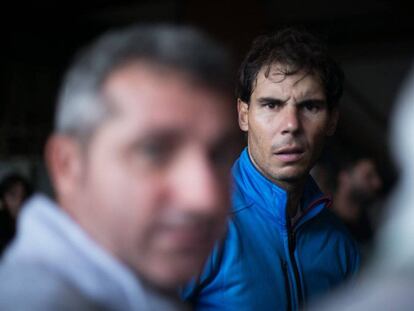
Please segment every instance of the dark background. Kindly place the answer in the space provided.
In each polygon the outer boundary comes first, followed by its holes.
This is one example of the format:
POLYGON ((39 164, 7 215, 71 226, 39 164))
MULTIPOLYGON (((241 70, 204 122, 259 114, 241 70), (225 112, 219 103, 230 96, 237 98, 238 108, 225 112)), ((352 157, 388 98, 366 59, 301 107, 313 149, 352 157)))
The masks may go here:
POLYGON ((14 1, 11 5, 1 7, 1 18, 2 40, 0 110, 0 175, 12 169, 17 169, 28 176, 38 189, 47 187, 42 157, 44 142, 51 129, 54 104, 61 77, 77 49, 87 43, 98 34, 112 27, 125 25, 134 22, 150 22, 161 21, 182 24, 193 24, 200 27, 225 44, 231 49, 237 62, 241 60, 254 37, 281 27, 299 25, 321 35, 327 43, 332 53, 342 64, 347 77, 345 93, 341 106, 342 113, 337 134, 329 145, 332 155, 355 151, 371 155, 378 161, 380 172, 385 182, 385 192, 394 186, 397 175, 389 155, 387 135, 390 117, 400 86, 410 69, 414 50, 414 31, 413 14, 406 3, 388 0, 378 1, 371 0, 363 1, 348 0, 334 1, 323 0, 307 1, 290 0, 237 1, 188 1, 170 0, 152 1, 102 0, 69 1, 63 0, 55 3, 14 1))

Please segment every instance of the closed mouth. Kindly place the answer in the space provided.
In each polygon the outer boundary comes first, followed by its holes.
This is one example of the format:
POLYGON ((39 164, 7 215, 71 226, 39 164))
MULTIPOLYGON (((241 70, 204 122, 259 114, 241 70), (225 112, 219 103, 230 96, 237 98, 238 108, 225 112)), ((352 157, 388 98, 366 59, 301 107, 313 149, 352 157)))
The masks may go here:
POLYGON ((282 161, 287 163, 296 162, 301 159, 305 151, 301 148, 297 147, 286 147, 288 148, 283 148, 276 151, 274 154, 278 159, 282 161))
POLYGON ((304 153, 304 150, 302 148, 298 147, 285 147, 287 148, 282 148, 276 151, 275 153, 276 155, 291 154, 300 154, 304 153))

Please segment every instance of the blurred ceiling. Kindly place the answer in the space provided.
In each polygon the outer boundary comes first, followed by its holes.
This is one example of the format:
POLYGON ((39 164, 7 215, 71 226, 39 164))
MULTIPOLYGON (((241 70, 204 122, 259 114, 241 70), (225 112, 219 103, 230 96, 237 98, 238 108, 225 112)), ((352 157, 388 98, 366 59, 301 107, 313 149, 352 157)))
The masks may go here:
POLYGON ((115 26, 119 26, 134 22, 153 22, 157 21, 198 25, 231 48, 237 61, 241 60, 252 39, 259 34, 290 25, 301 25, 322 35, 336 58, 343 64, 347 77, 346 91, 342 104, 342 116, 337 134, 333 143, 334 149, 344 151, 356 150, 375 155, 386 178, 393 180, 395 173, 388 155, 387 136, 390 114, 401 84, 410 67, 414 51, 414 31, 413 14, 407 3, 396 1, 353 0, 331 1, 325 0, 303 1, 294 0, 288 1, 273 0, 253 1, 205 1, 155 0, 151 1, 111 0, 57 1, 51 3, 16 1, 1 9, 2 48, 3 52, 1 78, 0 158, 41 155, 44 141, 51 128, 54 102, 62 73, 78 48, 103 31, 115 26))

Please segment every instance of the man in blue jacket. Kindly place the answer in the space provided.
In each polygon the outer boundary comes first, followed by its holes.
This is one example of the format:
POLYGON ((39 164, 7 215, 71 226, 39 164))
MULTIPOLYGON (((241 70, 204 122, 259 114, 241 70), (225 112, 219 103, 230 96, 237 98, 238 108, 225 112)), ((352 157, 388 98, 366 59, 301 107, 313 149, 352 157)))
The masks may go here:
POLYGON ((238 87, 238 119, 241 130, 247 133, 248 145, 233 166, 234 189, 233 198, 233 208, 226 238, 218 243, 206 266, 203 274, 192 284, 183 290, 183 297, 192 302, 196 310, 297 310, 305 304, 333 288, 355 273, 359 265, 359 256, 356 245, 342 225, 328 209, 331 200, 323 195, 308 173, 319 156, 326 137, 334 133, 338 117, 337 105, 342 94, 343 72, 334 60, 328 55, 324 46, 311 34, 292 29, 284 29, 273 35, 260 37, 255 40, 240 68, 238 87))

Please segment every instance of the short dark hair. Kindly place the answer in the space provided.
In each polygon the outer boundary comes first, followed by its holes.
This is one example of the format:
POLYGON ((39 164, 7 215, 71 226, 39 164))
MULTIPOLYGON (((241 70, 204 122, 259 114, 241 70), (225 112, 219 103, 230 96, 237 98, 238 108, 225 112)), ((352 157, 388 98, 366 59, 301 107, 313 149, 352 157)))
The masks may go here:
POLYGON ((246 103, 249 103, 252 92, 253 93, 258 73, 263 67, 268 66, 268 70, 265 74, 269 74, 270 68, 273 64, 277 64, 287 65, 282 73, 285 75, 292 75, 302 71, 306 73, 313 74, 320 78, 327 100, 328 108, 331 109, 337 105, 342 95, 343 90, 344 74, 341 68, 338 64, 328 53, 326 47, 319 38, 305 30, 301 30, 294 28, 285 28, 272 35, 264 35, 255 39, 240 67, 236 93, 237 97, 246 103))
POLYGON ((156 24, 152 25, 134 25, 118 30, 108 32, 79 53, 64 79, 59 96, 55 119, 55 132, 69 135, 80 140, 85 141, 111 112, 101 97, 101 87, 110 74, 120 67, 129 63, 140 62, 156 67, 161 67, 181 72, 198 83, 215 91, 231 95, 234 83, 232 63, 228 51, 205 34, 191 27, 163 24, 156 24))

